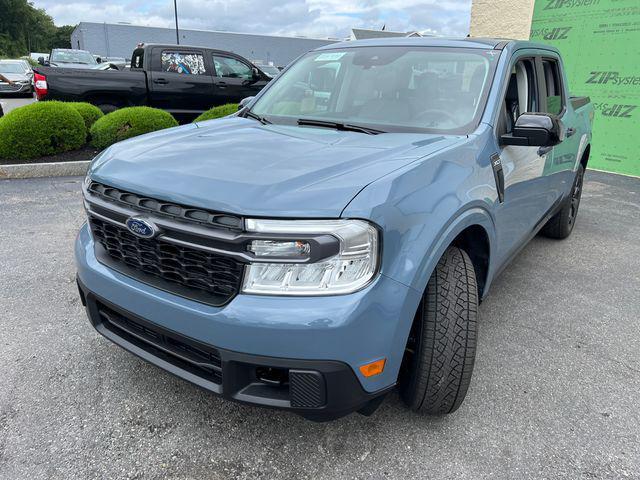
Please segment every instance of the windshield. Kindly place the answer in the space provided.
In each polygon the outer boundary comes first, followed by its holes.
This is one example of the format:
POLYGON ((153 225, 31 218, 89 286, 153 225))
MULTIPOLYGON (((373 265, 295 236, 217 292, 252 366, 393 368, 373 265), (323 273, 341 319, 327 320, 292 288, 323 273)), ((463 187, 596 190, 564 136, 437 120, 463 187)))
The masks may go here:
POLYGON ((26 69, 24 65, 20 63, 0 63, 0 73, 22 74, 26 74, 26 69))
POLYGON ((275 123, 296 124, 299 119, 311 119, 374 127, 387 132, 421 131, 467 134, 476 127, 482 112, 497 60, 499 52, 473 49, 393 46, 349 48, 311 52, 278 76, 271 86, 258 99, 250 111, 275 123))
POLYGON ((274 77, 280 74, 280 70, 276 67, 271 65, 258 65, 259 68, 265 73, 273 77, 274 77))
POLYGON ((97 63, 93 56, 87 52, 81 51, 74 51, 71 50, 67 51, 53 51, 50 60, 51 63, 71 63, 93 65, 97 63))

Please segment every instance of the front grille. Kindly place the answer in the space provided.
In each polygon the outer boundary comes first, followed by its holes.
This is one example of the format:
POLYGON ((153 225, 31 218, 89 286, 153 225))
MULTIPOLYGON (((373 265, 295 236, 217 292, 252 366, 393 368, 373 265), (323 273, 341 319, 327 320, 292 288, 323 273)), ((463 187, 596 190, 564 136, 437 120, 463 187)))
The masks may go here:
POLYGON ((22 90, 22 85, 14 84, 0 84, 0 92, 8 92, 13 93, 18 92, 22 90))
POLYGON ((223 305, 239 292, 243 272, 243 264, 232 258, 203 250, 177 245, 163 241, 159 238, 145 239, 137 237, 126 229, 106 221, 90 216, 90 226, 96 242, 103 250, 103 258, 108 262, 108 266, 160 288, 213 305, 223 305), (181 290, 176 291, 172 286, 180 286, 181 290), (149 280, 160 280, 160 283, 149 280))
POLYGON ((202 209, 189 207, 146 197, 102 184, 93 181, 88 188, 89 192, 101 198, 118 203, 123 206, 128 207, 132 207, 142 212, 149 212, 172 218, 208 226, 221 227, 234 230, 241 230, 243 227, 243 221, 241 217, 222 213, 213 212, 202 209))
POLYGON ((175 334, 163 330, 151 324, 143 324, 131 318, 117 312, 100 302, 96 302, 101 321, 106 328, 120 337, 157 357, 162 359, 181 369, 217 384, 221 384, 222 378, 222 365, 220 355, 217 349, 207 346, 193 343, 175 334))

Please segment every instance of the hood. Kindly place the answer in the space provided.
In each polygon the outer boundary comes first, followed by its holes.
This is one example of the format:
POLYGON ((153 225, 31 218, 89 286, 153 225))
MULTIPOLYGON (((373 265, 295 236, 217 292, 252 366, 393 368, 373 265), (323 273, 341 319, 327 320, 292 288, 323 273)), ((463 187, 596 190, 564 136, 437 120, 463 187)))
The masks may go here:
POLYGON ((165 130, 119 143, 108 149, 93 162, 90 173, 93 180, 128 191, 189 206, 242 215, 309 218, 316 217, 336 218, 356 194, 371 182, 409 163, 460 141, 464 137, 421 134, 396 133, 373 135, 319 128, 267 125, 238 116, 165 130))
POLYGON ((26 82, 30 81, 30 79, 26 74, 6 73, 1 73, 0 71, 0 75, 13 82, 26 81, 26 82))

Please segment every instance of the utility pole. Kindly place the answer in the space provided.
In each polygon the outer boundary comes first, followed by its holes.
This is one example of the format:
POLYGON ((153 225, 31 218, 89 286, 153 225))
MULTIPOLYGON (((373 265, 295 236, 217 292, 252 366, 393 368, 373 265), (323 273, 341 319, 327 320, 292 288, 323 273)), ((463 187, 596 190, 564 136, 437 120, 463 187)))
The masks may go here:
POLYGON ((176 33, 176 37, 177 43, 179 46, 180 42, 179 35, 178 21, 177 4, 177 0, 174 0, 174 7, 175 17, 176 33))

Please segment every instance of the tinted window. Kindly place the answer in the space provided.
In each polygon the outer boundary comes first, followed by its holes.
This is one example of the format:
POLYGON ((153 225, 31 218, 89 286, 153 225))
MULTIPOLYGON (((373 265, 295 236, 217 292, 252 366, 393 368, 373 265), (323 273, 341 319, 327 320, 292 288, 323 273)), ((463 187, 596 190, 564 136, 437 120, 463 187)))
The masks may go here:
POLYGON ((161 53, 161 71, 183 74, 200 75, 205 74, 204 57, 201 53, 173 51, 166 50, 161 53))
POLYGON ((495 52, 457 48, 409 47, 398 46, 350 48, 309 53, 276 78, 275 83, 257 101, 252 110, 275 122, 294 123, 298 118, 323 120, 376 126, 385 131, 409 131, 422 130, 466 133, 473 128, 482 112, 486 95, 498 57, 495 52))
POLYGON ((51 55, 50 60, 53 63, 60 64, 71 63, 93 65, 97 63, 93 56, 87 52, 83 51, 71 50, 54 50, 51 55))
POLYGON ((233 58, 214 55, 213 59, 215 70, 215 76, 221 78, 237 78, 245 80, 251 80, 253 77, 253 72, 252 68, 243 62, 233 58))
POLYGON ((132 59, 132 63, 131 61, 132 68, 142 68, 143 66, 144 54, 144 49, 136 49, 133 54, 132 59))
POLYGON ((547 93, 546 104, 546 112, 556 114, 560 114, 563 108, 562 93, 562 85, 560 79, 558 65, 556 61, 550 60, 543 60, 542 64, 547 93))

